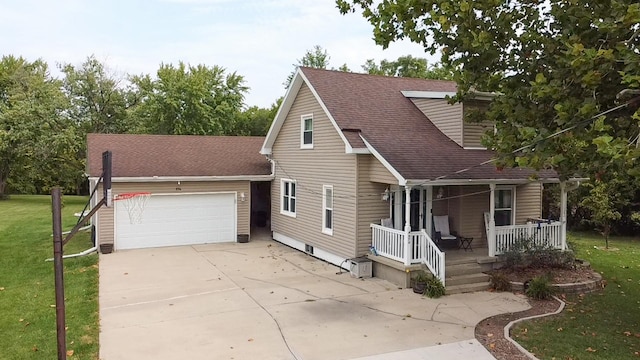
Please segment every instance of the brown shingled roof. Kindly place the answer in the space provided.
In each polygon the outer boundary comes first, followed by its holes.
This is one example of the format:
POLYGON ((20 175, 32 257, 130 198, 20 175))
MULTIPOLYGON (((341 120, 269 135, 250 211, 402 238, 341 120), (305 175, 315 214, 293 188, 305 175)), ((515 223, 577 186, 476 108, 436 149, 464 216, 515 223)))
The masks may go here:
MULTIPOLYGON (((302 72, 318 95, 341 129, 350 129, 347 139, 354 148, 363 147, 353 137, 353 129, 359 129, 362 136, 370 144, 407 180, 434 180, 443 176, 449 179, 526 179, 535 172, 533 170, 517 168, 498 171, 493 164, 477 167, 477 165, 495 156, 491 150, 466 150, 445 135, 408 99, 400 92, 411 91, 456 92, 456 83, 449 81, 391 77, 324 70, 302 67, 302 72), (460 174, 455 174, 458 170, 472 168, 460 174)), ((556 177, 555 172, 544 171, 538 174, 542 177, 556 177)))
POLYGON ((271 167, 266 158, 258 153, 265 137, 223 136, 142 135, 122 134, 89 134, 87 138, 88 156, 87 171, 90 176, 100 176, 102 169, 102 152, 106 150, 112 151, 112 177, 119 177, 186 176, 235 176, 270 175, 271 167))

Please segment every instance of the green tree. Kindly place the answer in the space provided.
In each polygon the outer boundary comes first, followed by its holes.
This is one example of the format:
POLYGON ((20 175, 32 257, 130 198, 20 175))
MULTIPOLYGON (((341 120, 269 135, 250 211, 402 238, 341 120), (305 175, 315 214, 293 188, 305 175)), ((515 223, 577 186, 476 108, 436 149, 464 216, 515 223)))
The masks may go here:
POLYGON ((618 185, 624 185, 618 181, 611 181, 607 182, 601 181, 596 181, 588 185, 590 188, 590 195, 580 203, 591 211, 591 223, 598 227, 605 240, 605 248, 609 249, 609 238, 615 221, 620 220, 622 216, 618 209, 623 206, 629 201, 625 199, 626 194, 620 193, 618 185))
MULTIPOLYGON (((307 50, 303 57, 297 60, 297 64, 293 64, 294 69, 289 75, 283 85, 288 88, 295 74, 297 68, 301 66, 322 69, 328 69, 330 62, 330 56, 327 50, 322 48, 320 45, 315 45, 312 50, 307 50)), ((332 68, 332 70, 336 70, 345 72, 349 72, 350 70, 346 64, 342 64, 338 69, 332 68)))
POLYGON ((46 191, 57 184, 68 190, 74 190, 83 168, 75 166, 74 158, 80 145, 77 141, 76 129, 66 115, 69 108, 67 100, 61 90, 61 82, 51 77, 46 63, 41 60, 30 62, 21 57, 3 56, 0 60, 0 198, 6 197, 7 185, 16 191, 31 193, 46 191))
MULTIPOLYGON (((385 47, 395 40, 406 38, 423 45, 431 53, 441 52, 443 66, 461 70, 454 76, 458 84, 458 100, 470 99, 476 90, 492 92, 496 95, 484 117, 494 121, 497 131, 486 134, 485 144, 502 155, 499 165, 555 169, 563 179, 575 175, 592 176, 598 171, 613 172, 622 170, 635 177, 640 177, 640 166, 636 165, 640 150, 629 140, 637 137, 640 121, 637 104, 606 115, 600 114, 621 103, 615 96, 626 89, 640 89, 640 4, 635 0, 607 0, 603 1, 571 0, 552 0, 546 4, 524 0, 504 1, 389 0, 374 4, 371 0, 336 0, 340 11, 345 13, 362 9, 363 15, 372 24, 375 41, 385 47), (564 130, 560 136, 553 135, 564 130)), ((470 120, 478 120, 479 114, 474 114, 470 120)))
POLYGON ((156 134, 172 134, 179 135, 183 134, 204 135, 233 135, 235 123, 242 109, 245 93, 249 90, 244 84, 244 78, 234 72, 227 74, 224 68, 217 66, 210 67, 203 65, 191 66, 181 62, 176 66, 169 64, 161 64, 156 78, 152 78, 148 75, 132 77, 132 82, 136 87, 140 97, 140 104, 136 107, 134 115, 142 122, 144 132, 156 134))
POLYGON ((63 89, 71 104, 69 115, 83 133, 125 133, 131 131, 135 126, 129 122, 128 109, 137 103, 137 93, 131 90, 130 85, 124 76, 119 77, 109 72, 105 65, 99 61, 92 55, 79 67, 69 64, 60 65, 60 69, 64 74, 63 89))
POLYGON ((381 60, 379 64, 373 59, 368 59, 361 69, 370 74, 389 76, 406 77, 430 79, 443 80, 453 80, 454 74, 453 70, 439 64, 429 66, 427 59, 414 57, 409 55, 399 57, 396 61, 381 60))
POLYGON ((237 121, 233 135, 254 136, 266 136, 267 133, 282 101, 284 97, 280 97, 270 108, 261 108, 254 106, 248 108, 242 112, 237 121))

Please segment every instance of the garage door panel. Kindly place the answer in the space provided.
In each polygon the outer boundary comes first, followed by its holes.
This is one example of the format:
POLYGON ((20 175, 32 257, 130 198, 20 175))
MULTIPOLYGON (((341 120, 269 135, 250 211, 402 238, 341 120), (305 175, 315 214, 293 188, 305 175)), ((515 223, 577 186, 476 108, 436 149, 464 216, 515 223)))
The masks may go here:
POLYGON ((148 199, 140 224, 131 224, 129 218, 127 210, 120 201, 116 201, 116 249, 123 249, 185 245, 236 241, 236 213, 235 194, 190 194, 188 195, 153 195, 148 199))

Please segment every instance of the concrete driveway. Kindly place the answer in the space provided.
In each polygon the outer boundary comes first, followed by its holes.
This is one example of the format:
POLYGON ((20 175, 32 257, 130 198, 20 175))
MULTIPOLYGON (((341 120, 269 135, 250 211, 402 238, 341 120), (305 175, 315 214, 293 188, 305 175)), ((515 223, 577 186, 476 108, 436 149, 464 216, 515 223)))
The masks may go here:
POLYGON ((337 274, 337 267, 318 260, 273 241, 262 240, 243 244, 222 244, 122 251, 100 257, 100 358, 104 360, 133 359, 355 359, 394 359, 402 355, 405 359, 454 358, 472 355, 476 360, 493 358, 474 338, 474 327, 481 319, 501 313, 528 309, 526 300, 513 294, 485 292, 447 296, 440 299, 430 299, 414 294, 410 289, 398 289, 388 282, 377 279, 354 279, 347 273, 337 274))

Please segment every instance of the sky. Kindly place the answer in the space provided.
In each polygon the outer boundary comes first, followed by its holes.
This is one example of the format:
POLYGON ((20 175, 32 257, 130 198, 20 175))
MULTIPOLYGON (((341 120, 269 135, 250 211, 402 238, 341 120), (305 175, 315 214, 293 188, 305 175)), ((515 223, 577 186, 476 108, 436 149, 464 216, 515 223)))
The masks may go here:
POLYGON ((386 51, 372 41, 372 27, 359 13, 340 15, 334 0, 129 0, 0 0, 0 55, 22 56, 30 60, 41 58, 49 63, 53 76, 61 76, 55 65, 63 62, 79 66, 89 55, 94 55, 116 74, 155 74, 160 64, 184 62, 194 65, 221 66, 244 77, 250 89, 245 100, 247 106, 267 107, 286 92, 283 83, 294 68, 293 64, 316 45, 326 49, 330 56, 330 66, 336 68, 346 63, 351 70, 359 72, 367 59, 392 60, 404 55, 428 58, 430 64, 438 60, 425 52, 422 46, 405 41, 394 43, 386 51))

